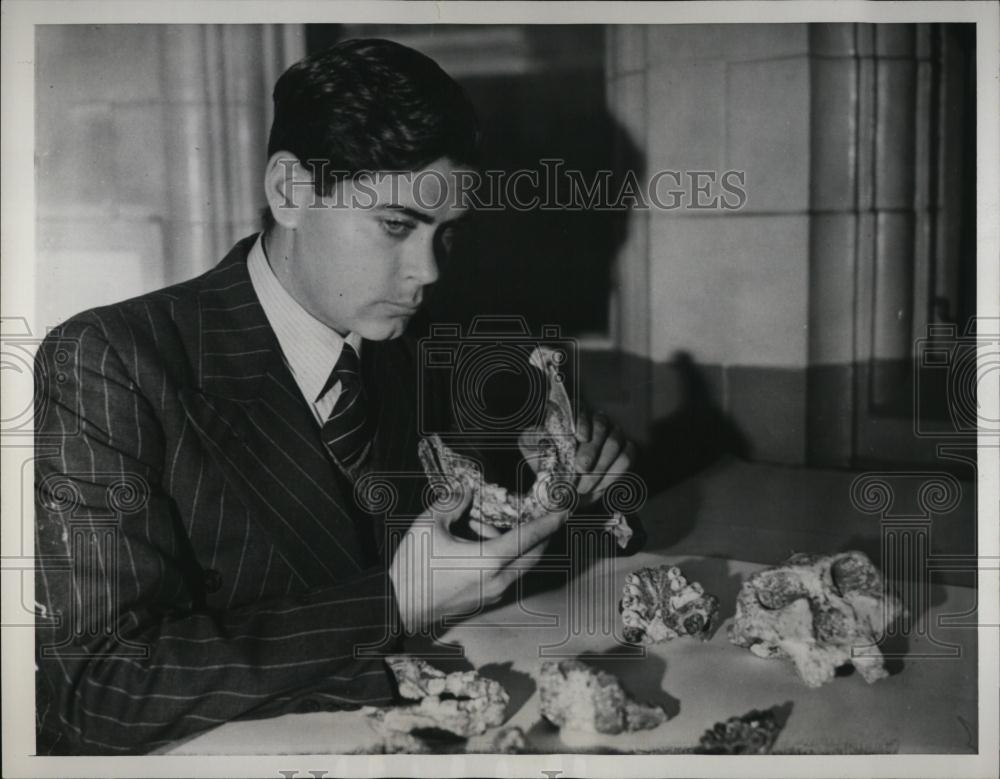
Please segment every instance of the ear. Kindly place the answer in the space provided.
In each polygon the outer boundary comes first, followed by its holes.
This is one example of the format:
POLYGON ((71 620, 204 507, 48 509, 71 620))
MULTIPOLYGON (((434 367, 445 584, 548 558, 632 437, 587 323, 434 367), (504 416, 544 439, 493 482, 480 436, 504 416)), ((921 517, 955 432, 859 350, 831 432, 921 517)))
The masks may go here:
POLYGON ((293 230, 299 225, 305 208, 316 205, 317 199, 311 174, 292 153, 284 151, 277 151, 269 158, 265 171, 264 182, 265 194, 272 216, 277 224, 293 230))

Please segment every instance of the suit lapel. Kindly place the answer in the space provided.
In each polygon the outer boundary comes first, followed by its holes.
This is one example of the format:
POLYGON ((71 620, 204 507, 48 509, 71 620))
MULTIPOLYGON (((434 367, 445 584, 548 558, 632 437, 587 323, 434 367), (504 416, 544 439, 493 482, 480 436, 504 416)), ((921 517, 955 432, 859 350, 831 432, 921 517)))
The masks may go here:
POLYGON ((374 468, 384 471, 398 471, 407 459, 406 454, 412 448, 415 452, 415 422, 413 405, 416 401, 415 380, 401 341, 372 342, 365 341, 362 349, 363 359, 363 371, 369 394, 372 398, 376 420, 376 435, 374 443, 372 463, 374 468))
MULTIPOLYGON (((396 518, 414 515, 423 509, 419 502, 425 480, 417 455, 417 430, 416 407, 420 396, 417 392, 417 366, 403 338, 391 341, 377 342, 365 341, 362 350, 362 363, 366 384, 374 401, 377 423, 371 466, 373 475, 384 476, 393 484, 399 497, 394 508, 396 518)), ((381 553, 384 547, 385 535, 384 525, 385 515, 373 515, 376 542, 381 553)))
POLYGON ((253 239, 241 242, 214 271, 205 276, 199 307, 201 342, 198 386, 183 392, 181 398, 191 422, 229 482, 235 486, 257 522, 272 537, 294 567, 312 584, 341 580, 366 565, 357 539, 351 505, 339 489, 334 469, 322 443, 317 423, 285 364, 279 346, 250 282, 245 261, 253 239))

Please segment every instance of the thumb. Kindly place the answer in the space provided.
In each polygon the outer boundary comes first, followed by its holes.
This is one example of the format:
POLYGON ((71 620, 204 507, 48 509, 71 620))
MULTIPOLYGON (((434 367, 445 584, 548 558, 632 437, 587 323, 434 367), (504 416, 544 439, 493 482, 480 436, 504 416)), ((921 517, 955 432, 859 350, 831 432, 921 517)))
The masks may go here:
POLYGON ((462 517, 471 504, 473 491, 461 482, 449 481, 446 485, 446 492, 437 495, 431 509, 437 524, 447 530, 452 523, 462 517))
POLYGON ((568 516, 568 511, 563 511, 544 515, 530 522, 517 526, 498 538, 483 542, 484 550, 489 548, 491 554, 511 558, 519 556, 530 550, 557 531, 565 522, 568 516))
POLYGON ((578 399, 577 408, 577 413, 575 421, 575 436, 578 442, 585 443, 590 440, 592 433, 591 413, 588 406, 582 399, 578 399))

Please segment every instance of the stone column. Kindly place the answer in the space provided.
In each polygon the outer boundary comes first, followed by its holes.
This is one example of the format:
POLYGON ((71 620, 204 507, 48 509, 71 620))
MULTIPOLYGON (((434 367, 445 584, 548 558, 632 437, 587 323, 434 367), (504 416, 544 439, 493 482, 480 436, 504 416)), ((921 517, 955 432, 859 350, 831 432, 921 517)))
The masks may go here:
POLYGON ((305 52, 301 28, 270 25, 170 25, 160 29, 167 165, 168 212, 165 218, 165 253, 171 276, 182 279, 203 271, 215 264, 236 241, 259 228, 259 213, 264 204, 262 182, 271 109, 271 92, 275 78, 305 52))

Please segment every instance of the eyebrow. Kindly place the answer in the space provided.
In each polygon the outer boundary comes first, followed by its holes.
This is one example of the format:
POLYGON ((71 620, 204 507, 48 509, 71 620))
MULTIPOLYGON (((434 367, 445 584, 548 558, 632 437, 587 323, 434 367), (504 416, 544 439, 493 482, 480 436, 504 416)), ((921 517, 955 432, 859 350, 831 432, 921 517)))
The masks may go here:
MULTIPOLYGON (((431 225, 436 223, 435 218, 428 214, 409 207, 396 204, 383 204, 376 207, 378 211, 390 211, 396 213, 401 213, 425 224, 431 225)), ((468 220, 473 212, 469 209, 460 216, 442 223, 443 224, 457 224, 468 220)))

